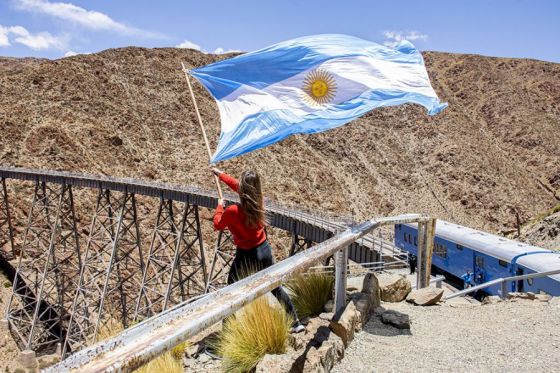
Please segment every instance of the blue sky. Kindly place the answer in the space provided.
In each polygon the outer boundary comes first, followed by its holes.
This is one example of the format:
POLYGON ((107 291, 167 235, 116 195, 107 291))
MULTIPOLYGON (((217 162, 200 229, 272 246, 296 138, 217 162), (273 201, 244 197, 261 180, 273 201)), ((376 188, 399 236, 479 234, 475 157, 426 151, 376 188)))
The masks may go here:
POLYGON ((0 0, 0 56, 28 56, 58 58, 76 53, 90 53, 109 48, 129 46, 161 47, 190 46, 209 52, 236 50, 248 51, 299 36, 323 33, 345 33, 381 43, 390 44, 405 37, 423 50, 431 50, 499 56, 532 58, 560 62, 559 38, 560 34, 560 1, 503 1, 499 0, 396 1, 355 0, 335 1, 300 0, 266 1, 242 0, 184 1, 64 0, 0 0))

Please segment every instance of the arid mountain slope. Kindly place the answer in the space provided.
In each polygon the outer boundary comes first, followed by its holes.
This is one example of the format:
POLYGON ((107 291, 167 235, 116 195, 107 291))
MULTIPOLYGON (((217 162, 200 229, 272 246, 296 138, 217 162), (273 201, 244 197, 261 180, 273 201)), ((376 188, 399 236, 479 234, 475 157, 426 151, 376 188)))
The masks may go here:
MULTIPOLYGON (((560 64, 537 61, 425 52, 424 56, 435 90, 450 105, 442 114, 430 118, 420 106, 408 105, 377 110, 344 127, 318 135, 293 137, 280 143, 220 165, 226 170, 235 174, 246 168, 255 168, 264 175, 267 196, 276 200, 347 214, 355 214, 357 218, 405 212, 426 212, 445 219, 494 232, 514 228, 516 210, 524 221, 558 203, 560 184, 560 64)), ((199 66, 223 57, 203 54, 193 50, 125 48, 53 61, 48 60, 0 58, 0 165, 81 171, 214 187, 208 171, 207 155, 180 66, 182 60, 189 66, 199 66)), ((195 84, 197 98, 214 147, 219 134, 219 119, 215 103, 199 84, 195 84)))

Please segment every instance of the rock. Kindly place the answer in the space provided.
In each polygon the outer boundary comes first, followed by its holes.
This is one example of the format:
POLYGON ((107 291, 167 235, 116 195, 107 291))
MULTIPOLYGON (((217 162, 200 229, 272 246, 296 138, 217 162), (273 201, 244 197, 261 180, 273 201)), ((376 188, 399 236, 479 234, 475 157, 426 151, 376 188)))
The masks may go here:
POLYGON ((317 350, 320 356, 321 364, 325 372, 330 372, 332 369, 336 360, 336 353, 333 345, 329 343, 325 343, 317 350))
POLYGON ((334 315, 334 313, 330 312, 326 313, 322 313, 318 316, 321 320, 330 321, 331 321, 334 315))
POLYGON ((301 373, 322 373, 326 372, 322 365, 321 361, 321 357, 319 351, 316 347, 311 347, 307 353, 303 368, 301 373))
POLYGON ((361 316, 354 303, 350 302, 337 320, 332 320, 329 326, 332 331, 341 338, 346 348, 351 341, 352 341, 356 327, 360 320, 361 316))
POLYGON ((387 310, 381 314, 381 320, 383 323, 391 325, 399 329, 410 329, 410 320, 408 315, 392 310, 387 310))
POLYGON ((209 355, 205 354, 200 354, 198 358, 198 360, 199 362, 204 364, 210 361, 211 359, 211 357, 209 355))
POLYGON ((552 298, 552 296, 548 294, 535 294, 535 300, 543 302, 549 302, 552 298))
POLYGON ((355 305, 356 309, 360 314, 359 321, 356 326, 356 329, 359 330, 366 324, 369 318, 371 311, 371 306, 370 299, 371 297, 367 294, 361 292, 353 294, 351 298, 351 302, 355 305))
POLYGON ((200 348, 201 347, 197 344, 188 344, 185 350, 185 352, 186 356, 191 357, 195 357, 198 355, 200 348))
POLYGON ((374 273, 368 273, 364 278, 362 288, 362 292, 368 295, 369 299, 370 307, 371 309, 375 309, 381 305, 381 292, 379 284, 379 281, 377 277, 374 273))
POLYGON ((507 299, 514 300, 520 299, 529 300, 534 300, 536 297, 534 293, 530 292, 525 293, 521 292, 512 292, 508 293, 507 299))
POLYGON ((192 367, 195 366, 196 362, 196 360, 192 358, 183 357, 183 365, 188 368, 188 367, 192 367))
POLYGON ((328 300, 324 307, 324 311, 328 313, 333 312, 334 304, 333 300, 328 300))
POLYGON ((339 336, 334 333, 330 333, 327 341, 324 342, 324 344, 331 344, 333 347, 335 354, 336 361, 340 361, 344 356, 345 349, 344 344, 342 340, 339 336))
POLYGON ((439 289, 434 287, 427 287, 420 289, 411 291, 406 298, 406 301, 417 305, 424 306, 428 306, 436 304, 440 301, 444 293, 443 289, 439 289))
POLYGON ((381 291, 381 300, 388 302, 399 302, 405 299, 411 290, 411 284, 409 280, 403 275, 384 275, 379 277, 379 284, 381 291))
POLYGON ((294 350, 298 350, 302 349, 305 345, 306 343, 306 339, 304 334, 303 336, 301 332, 296 334, 290 334, 288 337, 288 343, 294 350))
POLYGON ((484 298, 482 302, 482 305, 496 304, 502 302, 502 299, 498 296, 488 296, 484 298))
POLYGON ((255 373, 287 373, 291 371, 294 361, 293 357, 289 354, 284 354, 276 355, 266 354, 257 365, 255 369, 255 373))

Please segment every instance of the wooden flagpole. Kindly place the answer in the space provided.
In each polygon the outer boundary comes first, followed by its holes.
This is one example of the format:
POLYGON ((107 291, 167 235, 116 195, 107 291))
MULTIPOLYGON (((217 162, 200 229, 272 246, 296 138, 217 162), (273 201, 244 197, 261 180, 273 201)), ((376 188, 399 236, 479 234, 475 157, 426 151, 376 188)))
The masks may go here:
MULTIPOLYGON (((210 161, 212 155, 209 143, 204 125, 201 117, 195 97, 191 84, 188 71, 185 66, 183 62, 181 62, 182 68, 185 75, 190 93, 194 106, 195 110, 202 132, 210 161)), ((222 189, 220 183, 218 176, 214 175, 215 180, 218 191, 219 199, 223 199, 222 189)))

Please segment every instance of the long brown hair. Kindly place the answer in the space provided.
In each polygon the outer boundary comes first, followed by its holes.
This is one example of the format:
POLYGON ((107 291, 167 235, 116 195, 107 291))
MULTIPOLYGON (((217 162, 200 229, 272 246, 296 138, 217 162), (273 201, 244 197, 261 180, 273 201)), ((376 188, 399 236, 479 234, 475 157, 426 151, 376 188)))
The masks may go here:
POLYGON ((252 228, 262 227, 266 226, 264 203, 261 187, 260 177, 257 172, 250 170, 243 172, 240 179, 238 191, 240 197, 241 205, 246 217, 245 226, 252 228))

